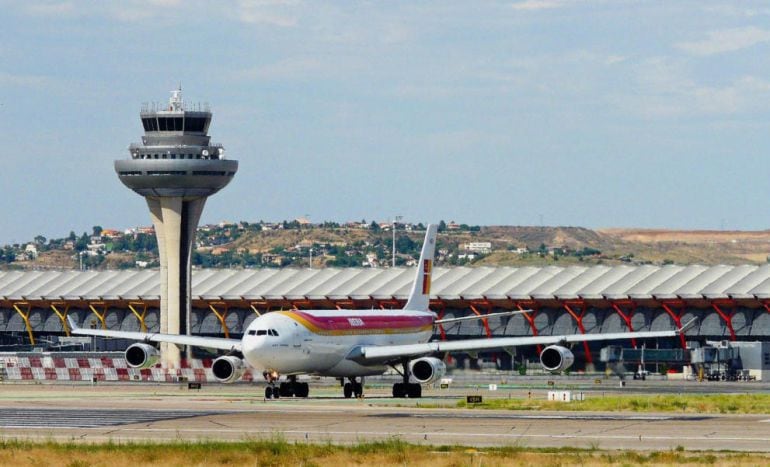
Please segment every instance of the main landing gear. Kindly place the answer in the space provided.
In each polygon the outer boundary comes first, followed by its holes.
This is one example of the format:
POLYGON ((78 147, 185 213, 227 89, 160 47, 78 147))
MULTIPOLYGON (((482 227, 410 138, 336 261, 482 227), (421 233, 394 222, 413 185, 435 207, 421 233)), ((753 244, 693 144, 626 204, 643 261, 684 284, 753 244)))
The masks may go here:
POLYGON ((348 382, 344 382, 344 378, 340 378, 340 382, 343 387, 343 393, 345 398, 351 398, 354 394, 356 398, 361 398, 363 395, 363 377, 361 382, 357 382, 355 377, 350 377, 348 382))
POLYGON ((264 371, 263 376, 269 384, 265 389, 265 399, 277 399, 281 397, 297 397, 304 398, 308 397, 309 391, 309 387, 308 383, 301 383, 297 381, 297 377, 294 375, 289 376, 287 382, 281 382, 277 388, 276 386, 279 376, 277 372, 264 371))
POLYGON ((421 398, 422 388, 419 383, 410 383, 410 377, 408 360, 402 360, 403 371, 399 373, 402 375, 403 381, 402 383, 394 383, 392 390, 392 394, 394 398, 421 398))
POLYGON ((304 398, 308 397, 309 391, 309 387, 308 383, 303 383, 297 382, 296 376, 289 376, 289 381, 280 383, 279 390, 280 395, 284 397, 297 397, 304 398))

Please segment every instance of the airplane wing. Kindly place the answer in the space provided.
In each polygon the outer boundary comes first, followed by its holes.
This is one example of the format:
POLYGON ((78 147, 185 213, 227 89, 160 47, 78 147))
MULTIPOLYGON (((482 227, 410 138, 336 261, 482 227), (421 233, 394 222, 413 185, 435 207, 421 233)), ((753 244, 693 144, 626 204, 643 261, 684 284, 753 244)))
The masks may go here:
POLYGON ((516 310, 512 311, 509 311, 493 313, 478 315, 472 315, 461 317, 453 318, 436 319, 433 324, 440 325, 450 324, 463 321, 474 320, 486 319, 494 317, 499 317, 510 316, 527 313, 531 312, 533 310, 516 310))
POLYGON ((376 346, 363 346, 358 348, 348 358, 364 363, 386 362, 403 358, 411 358, 439 352, 464 351, 472 351, 507 348, 529 345, 544 345, 574 343, 588 341, 673 337, 685 332, 696 320, 692 320, 679 329, 664 331, 630 332, 594 334, 578 334, 570 335, 511 337, 474 339, 451 341, 438 341, 416 344, 376 346))
POLYGON ((146 342, 163 342, 181 345, 187 345, 212 349, 241 351, 241 340, 237 339, 231 339, 184 335, 119 331, 96 329, 87 329, 78 327, 72 318, 67 316, 72 335, 95 336, 128 339, 146 342))

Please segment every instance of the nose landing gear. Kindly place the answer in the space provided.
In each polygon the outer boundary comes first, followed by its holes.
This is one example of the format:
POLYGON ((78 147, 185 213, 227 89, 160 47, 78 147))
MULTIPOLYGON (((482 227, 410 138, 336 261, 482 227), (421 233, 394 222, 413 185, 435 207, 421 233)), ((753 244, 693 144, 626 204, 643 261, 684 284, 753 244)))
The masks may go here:
POLYGON ((265 399, 277 399, 281 396, 280 391, 275 385, 275 383, 278 379, 279 375, 276 371, 264 371, 263 376, 268 383, 268 385, 265 389, 265 399))

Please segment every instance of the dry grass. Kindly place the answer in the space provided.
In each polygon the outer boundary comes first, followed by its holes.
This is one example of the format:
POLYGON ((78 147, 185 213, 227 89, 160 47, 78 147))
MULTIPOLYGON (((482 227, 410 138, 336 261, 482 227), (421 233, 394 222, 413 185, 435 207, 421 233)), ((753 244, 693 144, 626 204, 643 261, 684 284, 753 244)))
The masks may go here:
MULTIPOLYGON (((488 399, 482 404, 473 405, 474 408, 522 410, 555 410, 616 412, 617 411, 642 412, 668 412, 710 414, 770 414, 770 394, 717 394, 695 395, 661 395, 645 396, 641 395, 627 396, 602 396, 587 394, 586 400, 567 403, 537 399, 488 399)), ((465 400, 460 400, 458 406, 467 407, 465 400)))
POLYGON ((682 449, 652 452, 618 451, 604 451, 596 449, 553 448, 535 449, 516 447, 473 449, 465 447, 430 447, 406 443, 397 439, 380 442, 361 443, 351 446, 293 443, 278 439, 262 441, 246 441, 233 443, 219 442, 123 443, 112 442, 97 444, 15 441, 0 442, 0 465, 27 466, 61 466, 74 467, 97 466, 121 467, 152 465, 176 466, 245 465, 274 466, 310 466, 395 465, 468 466, 577 465, 766 465, 770 460, 767 455, 756 453, 704 452, 687 452, 682 449))

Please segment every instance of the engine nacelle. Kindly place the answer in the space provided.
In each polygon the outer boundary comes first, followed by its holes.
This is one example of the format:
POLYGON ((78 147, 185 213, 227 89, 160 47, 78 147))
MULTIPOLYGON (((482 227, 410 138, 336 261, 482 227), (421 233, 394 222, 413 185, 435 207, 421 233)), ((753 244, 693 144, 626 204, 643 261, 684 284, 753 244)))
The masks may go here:
POLYGON ((160 355, 157 349, 151 345, 143 343, 135 343, 128 347, 125 352, 125 359, 129 367, 134 368, 145 369, 153 366, 160 360, 160 355))
POLYGON ((443 377, 446 372, 446 366, 442 360, 432 357, 424 357, 410 362, 410 373, 415 380, 422 384, 429 384, 443 377))
POLYGON ((226 383, 230 383, 236 381, 241 378, 245 371, 245 366, 242 359, 232 356, 223 356, 214 360, 212 364, 212 371, 213 375, 219 382, 226 383))
POLYGON ((540 355, 541 364, 544 369, 553 373, 556 373, 564 371, 571 367, 574 362, 574 355, 570 350, 564 347, 556 345, 552 345, 545 348, 540 355))

